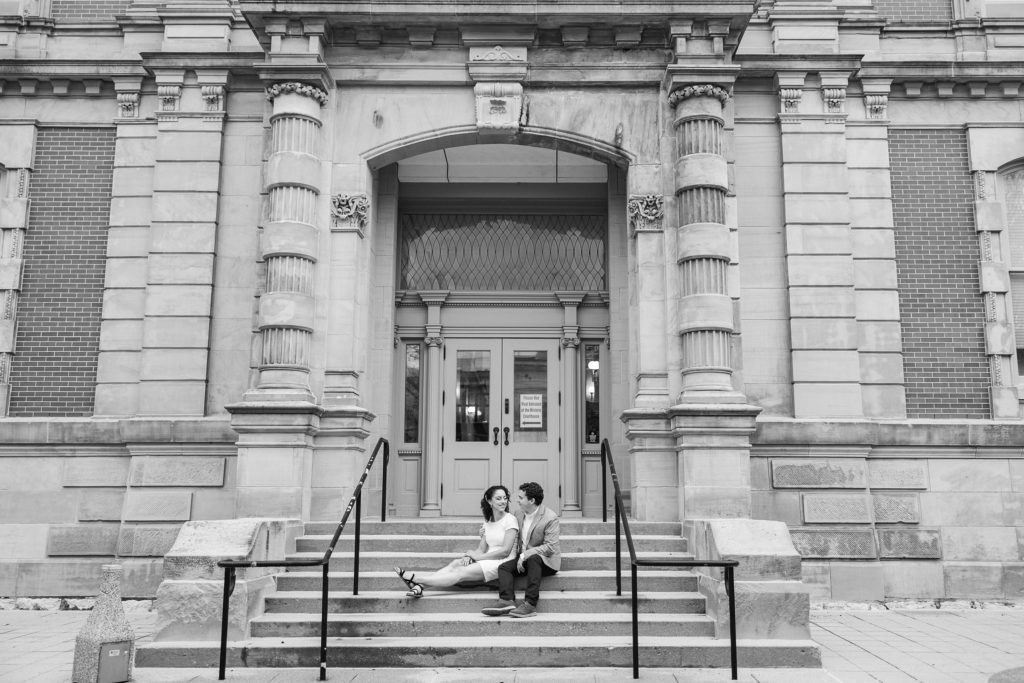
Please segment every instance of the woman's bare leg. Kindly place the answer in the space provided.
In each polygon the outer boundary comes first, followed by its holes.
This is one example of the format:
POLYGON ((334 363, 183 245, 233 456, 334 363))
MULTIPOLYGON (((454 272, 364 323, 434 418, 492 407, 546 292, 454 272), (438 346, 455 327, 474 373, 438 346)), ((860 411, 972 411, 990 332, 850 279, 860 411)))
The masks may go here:
MULTIPOLYGON (((435 572, 426 573, 412 572, 415 576, 411 580, 430 588, 446 588, 451 587, 462 581, 482 581, 484 577, 483 571, 477 563, 464 566, 448 566, 435 572)), ((406 569, 406 577, 411 574, 406 569)))

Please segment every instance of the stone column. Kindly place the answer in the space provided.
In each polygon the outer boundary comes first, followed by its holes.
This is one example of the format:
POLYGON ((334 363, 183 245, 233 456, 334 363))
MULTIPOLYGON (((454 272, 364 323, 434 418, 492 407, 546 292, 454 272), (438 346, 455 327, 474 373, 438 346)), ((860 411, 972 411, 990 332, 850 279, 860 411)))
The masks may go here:
POLYGON ((724 88, 714 85, 688 85, 671 93, 669 100, 675 111, 674 123, 676 134, 675 190, 677 198, 676 257, 678 277, 677 331, 681 339, 682 395, 688 397, 709 393, 735 395, 732 385, 732 362, 733 304, 728 289, 728 270, 731 258, 731 240, 726 218, 726 195, 729 189, 727 164, 723 148, 724 106, 730 96, 724 88))
POLYGON ((743 394, 732 387, 734 318, 729 271, 733 256, 731 226, 736 216, 726 208, 729 189, 725 139, 725 107, 730 95, 720 84, 687 84, 671 92, 669 102, 675 109, 676 174, 675 181, 678 215, 676 231, 676 256, 678 289, 677 330, 681 340, 682 391, 679 404, 668 409, 678 454, 679 518, 685 520, 704 518, 741 518, 750 516, 749 440, 759 408, 746 404, 743 394))
POLYGON ((272 152, 267 164, 267 188, 269 196, 269 221, 264 228, 262 255, 266 263, 266 288, 260 299, 258 323, 262 339, 257 387, 245 400, 314 402, 309 383, 311 343, 314 325, 313 282, 318 250, 317 201, 320 193, 321 167, 319 137, 322 123, 320 110, 327 100, 327 94, 317 87, 299 83, 279 83, 268 88, 268 99, 274 104, 271 118, 272 152))
POLYGON ((559 292, 555 293, 564 308, 564 322, 561 341, 562 351, 562 413, 563 435, 561 452, 562 460, 562 486, 561 517, 581 517, 579 466, 581 455, 579 434, 580 430, 579 410, 580 404, 580 382, 578 349, 580 342, 577 309, 585 296, 579 293, 559 292))
POLYGON ((30 124, 0 126, 0 417, 7 416, 10 391, 10 373, 15 341, 16 318, 23 268, 23 249, 25 234, 28 227, 28 185, 35 142, 35 126, 30 124))
POLYGON ((448 296, 448 292, 420 292, 421 299, 427 307, 426 335, 424 341, 427 347, 426 370, 426 382, 421 394, 426 403, 426 421, 424 426, 423 457, 423 492, 420 517, 438 517, 441 513, 441 452, 443 427, 441 406, 437 398, 441 395, 443 379, 441 369, 444 339, 442 335, 441 316, 441 308, 448 296))

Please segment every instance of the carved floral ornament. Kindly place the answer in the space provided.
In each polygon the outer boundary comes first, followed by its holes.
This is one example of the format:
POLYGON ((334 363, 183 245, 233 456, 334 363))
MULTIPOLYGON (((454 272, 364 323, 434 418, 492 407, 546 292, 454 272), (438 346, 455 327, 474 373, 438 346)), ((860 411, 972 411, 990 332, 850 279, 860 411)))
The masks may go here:
POLYGON ((118 118, 137 118, 139 113, 140 92, 117 92, 118 114, 118 118))
POLYGON ((664 198, 660 195, 650 194, 648 195, 638 195, 629 197, 627 204, 627 213, 630 235, 639 230, 661 230, 664 213, 664 198))
POLYGON ((296 82, 289 82, 274 84, 267 88, 267 100, 272 102, 279 96, 285 94, 296 94, 310 98, 315 100, 322 106, 326 104, 328 100, 328 96, 325 91, 315 86, 296 82))
POLYGON ((497 44, 493 49, 487 51, 473 58, 480 61, 514 61, 518 62, 525 61, 525 56, 510 51, 497 44))
POLYGON ((729 100, 730 96, 727 90, 719 86, 710 84, 704 84, 702 85, 694 85, 688 86, 672 91, 668 98, 671 105, 674 106, 687 99, 695 97, 713 97, 717 99, 724 105, 729 100))
POLYGON ((332 221, 335 226, 354 226, 360 228, 364 228, 368 222, 369 202, 366 194, 340 194, 332 197, 331 206, 332 221))

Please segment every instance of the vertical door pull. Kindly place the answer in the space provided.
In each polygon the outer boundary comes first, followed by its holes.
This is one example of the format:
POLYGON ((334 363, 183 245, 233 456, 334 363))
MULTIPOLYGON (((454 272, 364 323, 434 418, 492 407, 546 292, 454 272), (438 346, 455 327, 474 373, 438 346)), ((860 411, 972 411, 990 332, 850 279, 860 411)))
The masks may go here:
POLYGON ((503 431, 504 433, 504 445, 506 446, 510 445, 509 442, 509 436, 510 430, 508 427, 504 427, 503 431))
POLYGON ((499 443, 499 428, 494 426, 493 431, 493 445, 497 446, 499 443))
POLYGON ((504 411, 507 416, 509 413, 510 407, 509 403, 510 403, 508 398, 504 399, 504 411))

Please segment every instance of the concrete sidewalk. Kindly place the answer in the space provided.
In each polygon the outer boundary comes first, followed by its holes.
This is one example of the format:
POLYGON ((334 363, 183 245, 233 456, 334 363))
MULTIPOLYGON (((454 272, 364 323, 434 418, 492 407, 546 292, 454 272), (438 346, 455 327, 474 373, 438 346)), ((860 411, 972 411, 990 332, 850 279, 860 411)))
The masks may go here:
MULTIPOLYGON (((834 609, 812 611, 812 637, 821 645, 824 670, 743 669, 741 660, 740 681, 761 683, 810 683, 838 681, 844 683, 921 681, 927 683, 1024 683, 1024 609, 965 609, 868 610, 834 609)), ((67 683, 71 676, 75 637, 90 613, 75 611, 6 611, 0 611, 0 682, 67 683)), ((629 669, 572 669, 501 670, 459 669, 338 669, 329 671, 329 680, 340 683, 363 682, 397 683, 442 681, 510 683, 527 682, 563 683, 574 682, 608 683, 632 680, 629 669)), ((729 670, 641 669, 641 680, 663 683, 722 682, 729 680, 729 670)), ((314 669, 231 669, 227 680, 280 683, 318 680, 314 669)), ((216 670, 136 669, 134 680, 144 683, 216 680, 216 670)), ((149 612, 128 612, 140 641, 150 638, 156 614, 149 612)))

